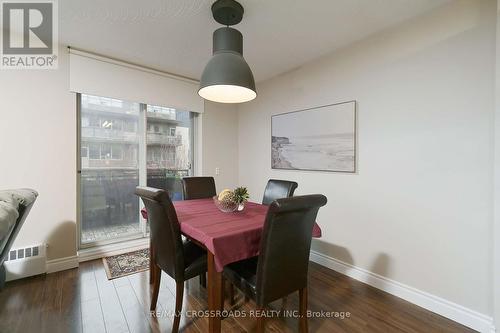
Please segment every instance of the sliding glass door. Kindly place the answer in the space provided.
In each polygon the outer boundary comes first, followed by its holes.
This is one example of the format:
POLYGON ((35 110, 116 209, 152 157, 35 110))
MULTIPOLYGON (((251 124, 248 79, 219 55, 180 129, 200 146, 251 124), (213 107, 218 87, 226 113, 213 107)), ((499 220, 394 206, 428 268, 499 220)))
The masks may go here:
POLYGON ((193 154, 192 144, 193 138, 193 112, 180 111, 170 108, 147 105, 147 133, 146 137, 147 147, 147 185, 151 187, 167 189, 173 201, 182 199, 182 190, 181 177, 191 175, 193 154))
POLYGON ((109 98, 80 94, 79 98, 80 136, 80 168, 79 172, 80 202, 80 247, 85 247, 143 237, 147 234, 147 227, 140 215, 141 204, 134 192, 136 186, 145 185, 168 190, 173 200, 182 199, 181 177, 191 175, 193 160, 193 131, 194 113, 163 107, 152 106, 109 98))

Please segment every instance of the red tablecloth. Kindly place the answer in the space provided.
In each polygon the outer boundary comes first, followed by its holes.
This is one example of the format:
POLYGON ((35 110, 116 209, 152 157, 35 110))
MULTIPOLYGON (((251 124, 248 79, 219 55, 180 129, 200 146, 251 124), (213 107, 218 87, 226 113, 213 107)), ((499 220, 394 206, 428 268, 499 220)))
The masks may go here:
MULTIPOLYGON (((182 233, 191 238, 205 245, 208 250, 214 254, 215 262, 217 271, 222 271, 224 266, 228 264, 258 255, 262 231, 268 206, 250 202, 246 202, 244 210, 240 212, 226 213, 221 212, 215 205, 212 199, 199 199, 173 202, 174 204, 180 224, 182 233)), ((313 230, 313 237, 321 237, 321 228, 315 223, 313 230)), ((143 217, 147 220, 147 212, 143 209, 141 212, 143 217)))

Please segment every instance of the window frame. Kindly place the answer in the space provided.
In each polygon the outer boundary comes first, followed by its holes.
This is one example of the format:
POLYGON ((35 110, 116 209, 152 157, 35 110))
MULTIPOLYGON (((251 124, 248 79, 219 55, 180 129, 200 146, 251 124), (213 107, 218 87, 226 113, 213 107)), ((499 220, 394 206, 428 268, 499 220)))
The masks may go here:
MULTIPOLYGON (((82 232, 81 227, 83 210, 81 202, 82 198, 81 195, 82 185, 81 181, 82 165, 83 158, 90 160, 90 148, 91 144, 95 144, 99 146, 99 157, 101 157, 102 151, 101 144, 97 143, 85 144, 87 154, 86 158, 81 156, 82 146, 82 128, 98 128, 105 129, 101 126, 101 120, 99 116, 94 115, 99 125, 93 127, 89 116, 85 127, 82 126, 82 107, 91 107, 92 105, 113 106, 113 103, 118 103, 122 106, 126 101, 103 97, 107 101, 104 103, 99 103, 99 96, 87 95, 91 98, 82 101, 82 93, 76 93, 77 125, 77 170, 76 174, 77 178, 77 245, 79 250, 83 250, 101 248, 115 244, 125 244, 128 242, 143 241, 149 237, 147 233, 147 226, 138 212, 138 216, 143 230, 142 234, 132 235, 114 239, 106 240, 98 240, 86 243, 82 243, 82 232)), ((139 121, 134 123, 133 127, 133 132, 139 132, 139 149, 133 154, 139 154, 138 162, 139 178, 139 186, 145 186, 147 181, 147 137, 148 133, 147 122, 147 113, 165 111, 164 114, 175 116, 175 111, 188 111, 191 125, 189 133, 190 148, 189 161, 187 166, 188 174, 192 176, 199 174, 201 167, 201 142, 199 142, 202 116, 198 112, 166 107, 160 107, 161 111, 157 109, 149 111, 147 103, 138 103, 140 110, 139 121)), ((129 123, 122 123, 120 127, 122 132, 129 132, 130 127, 123 125, 129 123)), ((122 160, 127 153, 127 149, 122 149, 121 158, 122 160)), ((111 159, 113 159, 113 149, 111 143, 111 159)), ((169 128, 167 134, 171 134, 171 128, 169 128)), ((143 208, 143 204, 140 200, 140 208, 143 208)), ((107 130, 113 130, 113 125, 107 130)))

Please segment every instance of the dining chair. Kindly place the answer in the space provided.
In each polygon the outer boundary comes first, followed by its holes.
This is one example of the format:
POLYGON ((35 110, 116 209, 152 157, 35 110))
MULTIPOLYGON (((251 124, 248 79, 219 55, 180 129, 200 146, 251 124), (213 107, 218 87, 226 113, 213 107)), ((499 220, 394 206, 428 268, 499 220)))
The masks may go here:
POLYGON ((207 271, 207 256, 206 251, 191 241, 187 240, 182 240, 181 236, 180 227, 175 209, 166 190, 147 187, 137 187, 135 192, 143 201, 148 213, 148 218, 150 225, 151 249, 151 265, 153 280, 153 291, 150 309, 155 310, 159 292, 161 277, 161 271, 165 272, 176 281, 176 302, 172 332, 178 332, 182 305, 184 286, 184 282, 194 277, 204 275, 207 271))
MULTIPOLYGON (((270 179, 268 182, 264 191, 264 194, 262 202, 263 205, 270 205, 274 200, 283 198, 292 197, 295 191, 298 186, 298 182, 284 180, 270 179)), ((230 303, 233 304, 234 302, 234 291, 232 283, 229 286, 229 293, 230 303)), ((282 307, 285 307, 287 300, 284 296, 282 307)), ((245 301, 249 300, 248 296, 245 295, 245 301)))
MULTIPOLYGON (((182 177, 183 189, 183 196, 184 200, 202 199, 207 198, 211 198, 216 195, 215 181, 213 177, 182 177)), ((206 288, 206 275, 200 275, 200 284, 206 288)))
POLYGON ((265 189, 263 198, 262 203, 264 205, 270 205, 274 200, 283 198, 292 197, 298 185, 297 183, 293 181, 270 179, 267 184, 265 189))
MULTIPOLYGON (((308 331, 307 313, 307 282, 309 259, 313 226, 320 207, 326 205, 327 199, 324 195, 314 194, 274 200, 270 205, 267 213, 260 245, 259 256, 227 265, 224 269, 224 276, 235 285, 246 295, 255 300, 258 310, 263 311, 268 304, 284 297, 295 291, 299 291, 299 307, 300 331, 304 333, 308 331)), ((257 332, 264 332, 264 316, 257 316, 257 332)))
POLYGON ((213 177, 184 177, 182 180, 183 186, 183 190, 184 200, 200 199, 207 198, 211 198, 216 195, 216 191, 215 182, 213 177))

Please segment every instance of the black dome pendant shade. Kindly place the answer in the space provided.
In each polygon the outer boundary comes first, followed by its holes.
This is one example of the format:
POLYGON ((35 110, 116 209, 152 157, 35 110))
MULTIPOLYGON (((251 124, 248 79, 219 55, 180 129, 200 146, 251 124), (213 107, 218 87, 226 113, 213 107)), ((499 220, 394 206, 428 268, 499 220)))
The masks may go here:
POLYGON ((213 56, 206 66, 203 72, 200 83, 199 95, 205 99, 216 102, 225 103, 240 103, 252 100, 257 96, 256 91, 254 78, 251 70, 243 57, 243 35, 237 30, 228 26, 240 23, 244 11, 242 6, 237 2, 233 0, 218 0, 212 6, 212 11, 214 19, 218 22, 227 26, 216 30, 213 35, 213 56))

